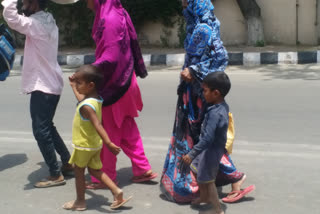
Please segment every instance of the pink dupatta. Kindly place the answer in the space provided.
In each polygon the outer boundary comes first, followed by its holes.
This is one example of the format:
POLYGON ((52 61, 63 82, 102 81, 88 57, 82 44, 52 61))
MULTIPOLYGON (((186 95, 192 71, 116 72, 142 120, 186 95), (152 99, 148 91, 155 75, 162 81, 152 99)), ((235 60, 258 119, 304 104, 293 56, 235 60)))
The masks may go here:
POLYGON ((121 5, 120 0, 95 0, 95 11, 96 11, 94 23, 92 31, 92 36, 96 44, 96 50, 95 54, 96 60, 94 64, 100 67, 104 75, 104 80, 103 87, 98 91, 104 100, 104 105, 110 105, 118 101, 123 96, 130 86, 133 71, 135 71, 136 75, 142 78, 146 77, 147 73, 137 39, 137 35, 129 15, 125 9, 121 5))

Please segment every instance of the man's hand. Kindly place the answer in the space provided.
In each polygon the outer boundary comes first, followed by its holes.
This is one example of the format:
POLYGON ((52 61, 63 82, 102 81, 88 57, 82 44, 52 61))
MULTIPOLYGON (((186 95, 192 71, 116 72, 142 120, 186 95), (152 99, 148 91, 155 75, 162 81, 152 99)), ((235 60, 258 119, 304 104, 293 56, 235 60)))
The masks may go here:
POLYGON ((180 74, 181 77, 184 81, 189 83, 190 82, 194 79, 193 78, 189 70, 189 68, 185 68, 180 74))
POLYGON ((107 143, 107 146, 111 153, 115 154, 113 155, 118 155, 120 153, 121 149, 121 148, 115 145, 114 143, 110 142, 111 143, 107 143))
POLYGON ((192 160, 189 155, 184 155, 186 156, 182 156, 184 157, 182 158, 184 163, 187 165, 190 165, 192 161, 192 160))

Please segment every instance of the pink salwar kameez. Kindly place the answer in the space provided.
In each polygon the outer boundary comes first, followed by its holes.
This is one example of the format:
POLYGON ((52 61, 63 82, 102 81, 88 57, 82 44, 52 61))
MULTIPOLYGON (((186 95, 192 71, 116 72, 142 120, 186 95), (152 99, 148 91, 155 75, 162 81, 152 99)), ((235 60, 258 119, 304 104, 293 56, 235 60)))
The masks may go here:
MULTIPOLYGON (((131 159, 133 176, 140 176, 152 168, 151 167, 145 155, 141 137, 136 123, 133 117, 138 117, 138 111, 142 111, 143 105, 140 91, 135 74, 133 75, 130 87, 126 93, 115 103, 109 106, 102 107, 102 123, 109 136, 110 140, 116 145, 120 147, 125 154, 131 159)), ((116 181, 116 165, 117 157, 110 152, 104 144, 101 154, 101 160, 103 164, 102 171, 106 173, 112 180, 116 181)), ((92 177, 92 181, 98 183, 99 181, 92 177)))
MULTIPOLYGON (((92 35, 97 47, 95 53, 96 60, 94 64, 99 67, 104 76, 102 87, 99 90, 99 94, 104 100, 102 111, 102 123, 112 142, 121 148, 124 153, 129 157, 132 163, 132 169, 134 178, 133 182, 141 182, 147 180, 153 179, 158 175, 155 173, 151 173, 151 167, 145 155, 140 134, 134 119, 142 109, 143 105, 139 87, 137 82, 136 77, 145 78, 147 73, 134 27, 130 17, 126 10, 122 6, 120 0, 94 0, 95 12, 95 18, 92 31, 92 35)), ((116 181, 116 165, 117 157, 114 155, 104 146, 101 152, 101 158, 103 166, 102 171, 106 173, 112 180, 116 181)), ((99 181, 92 177, 93 182, 98 183, 99 181)))

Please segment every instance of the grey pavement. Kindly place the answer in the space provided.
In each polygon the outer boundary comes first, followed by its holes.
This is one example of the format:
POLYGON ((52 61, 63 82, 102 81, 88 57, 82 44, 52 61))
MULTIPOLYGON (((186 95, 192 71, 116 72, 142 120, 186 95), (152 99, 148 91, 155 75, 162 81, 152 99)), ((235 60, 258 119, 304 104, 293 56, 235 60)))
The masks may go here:
MULTIPOLYGON (((248 174, 244 187, 254 183, 257 189, 242 201, 232 204, 223 204, 226 213, 251 214, 299 214, 304 213, 319 214, 320 172, 319 168, 320 158, 319 133, 318 129, 320 118, 320 65, 273 65, 254 67, 229 66, 227 70, 232 82, 232 88, 227 100, 235 118, 236 137, 232 158, 239 170, 248 174)), ((65 186, 43 189, 34 189, 32 184, 47 175, 47 170, 32 134, 29 112, 29 96, 19 94, 21 76, 15 75, 0 83, 0 95, 1 101, 0 122, 0 209, 3 214, 27 213, 40 214, 72 213, 62 209, 61 204, 75 198, 74 179, 70 178, 65 186)), ((137 120, 144 141, 145 151, 155 171, 161 173, 164 159, 166 154, 173 123, 176 100, 176 86, 178 82, 179 67, 152 67, 148 78, 139 81, 144 102, 144 108, 137 120)), ((167 214, 210 213, 201 210, 193 209, 188 205, 179 205, 161 199, 158 183, 134 184, 130 182, 131 173, 130 162, 125 155, 120 154, 118 162, 118 179, 126 194, 135 196, 124 208, 114 212, 108 208, 112 199, 110 192, 106 190, 86 191, 88 210, 84 213, 140 213, 167 214)), ((70 73, 64 72, 65 86, 54 122, 70 149, 71 126, 76 103, 66 78, 70 73)), ((220 197, 225 196, 230 190, 230 185, 221 189, 220 197)))

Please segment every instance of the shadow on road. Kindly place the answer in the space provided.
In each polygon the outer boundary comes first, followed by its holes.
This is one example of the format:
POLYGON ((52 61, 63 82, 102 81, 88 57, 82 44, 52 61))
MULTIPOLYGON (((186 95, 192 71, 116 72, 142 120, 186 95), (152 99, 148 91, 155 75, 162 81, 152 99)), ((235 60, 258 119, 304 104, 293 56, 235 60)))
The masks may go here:
POLYGON ((260 73, 263 73, 266 78, 266 81, 274 79, 289 80, 294 80, 298 79, 305 80, 320 80, 320 75, 319 66, 315 64, 307 64, 305 65, 276 65, 278 66, 273 65, 257 66, 259 67, 253 66, 255 67, 246 67, 247 72, 248 71, 253 70, 251 71, 256 71, 260 73))
MULTIPOLYGON (((210 214, 215 213, 214 210, 213 206, 211 205, 199 205, 195 206, 193 205, 192 204, 191 209, 199 211, 199 214, 210 214)), ((223 210, 226 214, 227 206, 225 204, 221 204, 222 211, 223 210)))
MULTIPOLYGON (((132 168, 130 167, 125 167, 127 168, 122 168, 117 171, 117 178, 119 182, 119 187, 122 188, 126 186, 128 186, 132 184, 133 182, 131 180, 132 176, 133 176, 132 172, 132 168), (130 179, 128 179, 129 177, 130 179)), ((160 183, 156 180, 152 180, 150 181, 142 182, 139 184, 148 185, 157 185, 160 183)), ((135 183, 138 184, 140 183, 135 183)))
POLYGON ((126 168, 122 168, 118 170, 117 171, 117 179, 119 182, 119 187, 122 188, 131 184, 132 184, 131 180, 128 180, 129 177, 130 179, 133 175, 132 174, 132 168, 130 167, 124 167, 126 168))
MULTIPOLYGON (((210 214, 214 213, 214 209, 213 209, 212 205, 206 205, 208 204, 200 205, 191 205, 188 203, 178 204, 177 202, 177 206, 190 206, 190 208, 194 210, 199 211, 199 214, 210 214)), ((220 199, 227 196, 229 194, 227 193, 223 193, 222 191, 222 187, 217 187, 218 194, 220 199)), ((253 197, 245 197, 241 199, 238 201, 233 203, 239 203, 243 202, 252 201, 256 199, 253 197)), ((176 203, 169 200, 168 199, 165 195, 166 194, 160 194, 159 196, 162 200, 167 201, 172 203, 176 203)), ((224 212, 226 213, 227 207, 227 205, 223 203, 221 203, 221 207, 224 212)))
MULTIPOLYGON (((202 205, 192 205, 189 203, 176 203, 172 201, 168 200, 169 199, 165 196, 166 195, 162 193, 158 196, 163 200, 172 203, 174 203, 178 206, 190 206, 190 209, 195 210, 200 212, 197 214, 210 214, 214 213, 214 210, 212 205, 206 205, 208 204, 202 205)), ((221 207, 224 212, 226 212, 227 208, 228 207, 224 204, 221 204, 221 207)), ((219 195, 220 197, 220 192, 219 195)))
POLYGON ((38 170, 34 171, 29 174, 28 179, 29 183, 27 184, 25 184, 24 190, 28 190, 36 188, 33 185, 37 182, 47 177, 48 175, 48 169, 45 163, 44 162, 40 162, 37 164, 41 166, 40 167, 38 170))
POLYGON ((0 172, 5 170, 22 164, 26 162, 28 159, 26 154, 7 154, 1 157, 0 158, 0 172))

